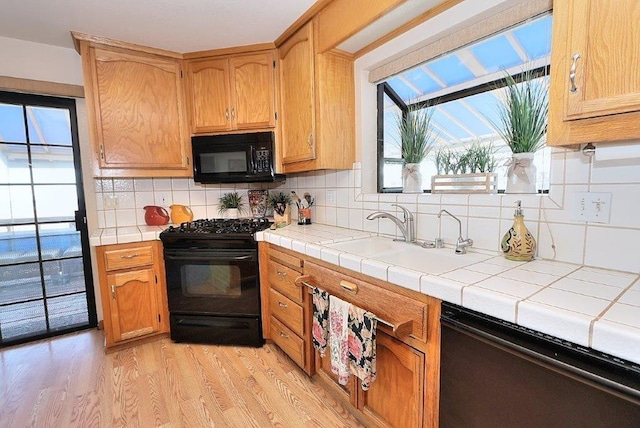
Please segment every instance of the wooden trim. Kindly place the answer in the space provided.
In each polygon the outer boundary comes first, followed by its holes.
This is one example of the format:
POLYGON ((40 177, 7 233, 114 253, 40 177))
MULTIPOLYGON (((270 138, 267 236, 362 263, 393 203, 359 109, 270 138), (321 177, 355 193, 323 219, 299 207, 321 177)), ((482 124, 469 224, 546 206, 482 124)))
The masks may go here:
POLYGON ((183 54, 183 58, 186 60, 224 56, 228 56, 249 53, 259 53, 260 51, 275 50, 275 44, 271 41, 270 43, 265 43, 232 47, 201 51, 191 52, 183 54))
POLYGON ((77 98, 84 98, 84 86, 61 83, 4 76, 0 76, 0 90, 5 90, 24 93, 59 96, 77 98))
POLYGON ((318 0, 302 15, 292 24, 276 39, 274 43, 277 48, 284 43, 287 39, 295 33, 301 28, 309 21, 313 18, 323 9, 335 0, 318 0))
POLYGON ((354 58, 356 59, 364 55, 381 46, 391 40, 432 18, 444 12, 462 2, 464 0, 446 0, 437 5, 406 23, 361 49, 353 54, 354 58))
MULTIPOLYGON (((488 10, 470 20, 461 23, 448 29, 444 35, 431 43, 416 48, 401 56, 379 66, 372 70, 369 75, 369 83, 379 82, 391 76, 434 58, 483 38, 489 36, 530 18, 548 11, 552 9, 552 0, 521 0, 510 7, 488 10)), ((361 53, 357 52, 356 57, 361 53)))
POLYGON ((316 18, 317 28, 317 53, 322 53, 333 48, 356 34, 369 25, 407 1, 408 0, 378 0, 374 2, 367 0, 336 0, 319 12, 316 18))
POLYGON ((183 59, 183 54, 167 50, 144 46, 132 43, 119 41, 100 36, 96 36, 74 31, 71 31, 71 33, 77 53, 81 53, 80 41, 84 41, 90 44, 94 44, 119 48, 156 55, 178 59, 183 59))

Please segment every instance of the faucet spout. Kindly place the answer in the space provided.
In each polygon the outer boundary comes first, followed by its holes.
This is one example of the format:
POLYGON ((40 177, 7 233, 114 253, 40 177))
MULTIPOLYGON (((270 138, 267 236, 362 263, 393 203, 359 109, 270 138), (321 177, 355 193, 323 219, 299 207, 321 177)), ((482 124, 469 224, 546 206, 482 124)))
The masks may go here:
POLYGON ((404 220, 402 220, 390 213, 382 211, 377 211, 370 214, 365 218, 368 220, 372 220, 380 218, 385 218, 394 222, 402 234, 405 242, 415 242, 416 240, 415 223, 413 215, 408 209, 397 204, 391 204, 403 210, 404 220))
POLYGON ((441 209, 437 216, 440 220, 443 213, 448 215, 458 222, 459 231, 459 235, 456 243, 455 252, 457 254, 464 254, 467 252, 467 248, 473 245, 473 240, 469 238, 465 239, 462 236, 462 224, 459 218, 458 218, 445 209, 441 209))

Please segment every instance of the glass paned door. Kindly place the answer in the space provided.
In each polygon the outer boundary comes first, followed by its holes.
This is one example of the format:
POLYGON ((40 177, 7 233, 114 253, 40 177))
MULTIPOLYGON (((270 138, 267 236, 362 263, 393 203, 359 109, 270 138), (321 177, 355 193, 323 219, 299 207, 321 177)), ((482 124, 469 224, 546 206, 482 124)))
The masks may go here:
POLYGON ((0 198, 3 202, 0 206, 0 346, 37 339, 97 325, 94 294, 88 248, 88 237, 83 196, 74 100, 0 92, 0 198))

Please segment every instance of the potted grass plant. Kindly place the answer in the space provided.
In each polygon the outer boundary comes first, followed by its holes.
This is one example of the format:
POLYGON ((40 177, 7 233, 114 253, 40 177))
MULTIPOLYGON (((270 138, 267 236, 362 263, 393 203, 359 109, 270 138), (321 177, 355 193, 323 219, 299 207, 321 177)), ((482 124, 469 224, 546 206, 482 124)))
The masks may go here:
POLYGON ((495 157, 495 150, 492 144, 477 141, 455 149, 447 146, 440 147, 434 157, 437 174, 432 177, 431 188, 432 193, 497 193, 497 176, 494 172, 497 166, 497 161, 495 157))
POLYGON ((423 193, 420 165, 429 154, 433 148, 437 140, 437 135, 432 128, 431 123, 433 109, 412 105, 405 114, 399 113, 397 116, 397 125, 399 141, 402 157, 404 161, 403 173, 403 193, 423 193))
POLYGON ((498 110, 500 123, 496 126, 500 135, 512 152, 512 156, 507 162, 507 193, 536 193, 536 168, 533 163, 535 152, 544 147, 548 120, 548 84, 535 73, 529 70, 514 76, 509 75, 504 78, 505 91, 498 110))
POLYGON ((237 193, 239 192, 230 192, 222 194, 223 196, 219 198, 219 212, 223 217, 228 218, 238 218, 243 209, 243 205, 242 196, 237 193))

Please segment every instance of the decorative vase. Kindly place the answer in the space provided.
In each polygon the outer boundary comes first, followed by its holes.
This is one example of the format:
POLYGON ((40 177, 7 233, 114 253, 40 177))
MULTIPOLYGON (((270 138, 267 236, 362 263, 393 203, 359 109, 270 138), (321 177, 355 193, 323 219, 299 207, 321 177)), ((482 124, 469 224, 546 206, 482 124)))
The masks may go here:
POLYGON ((524 216, 521 207, 521 201, 516 201, 517 206, 514 216, 514 222, 512 226, 503 237, 501 243, 501 248, 505 256, 508 260, 521 261, 530 261, 534 259, 536 248, 536 243, 535 239, 531 234, 524 223, 524 216))
POLYGON ((423 193, 422 182, 422 176, 420 170, 420 163, 407 163, 404 167, 402 171, 403 179, 403 193, 423 193))
POLYGON ((511 159, 505 164, 508 168, 507 175, 507 183, 505 193, 537 193, 537 169, 533 162, 535 153, 514 153, 511 159))
POLYGON ((229 219, 235 219, 239 218, 239 209, 237 208, 229 208, 224 211, 224 218, 229 219))

